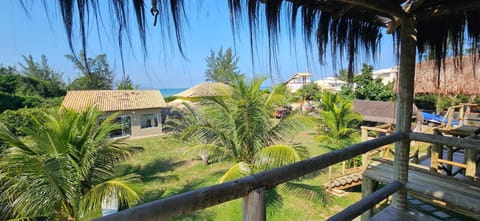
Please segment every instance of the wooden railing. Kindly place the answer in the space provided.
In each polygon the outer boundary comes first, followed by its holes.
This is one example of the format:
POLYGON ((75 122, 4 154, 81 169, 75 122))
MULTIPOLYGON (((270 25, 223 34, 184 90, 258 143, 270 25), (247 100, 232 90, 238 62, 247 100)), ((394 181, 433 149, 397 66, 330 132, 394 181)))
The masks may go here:
POLYGON ((442 169, 442 163, 450 167, 450 174, 446 174, 453 176, 457 173, 451 171, 451 167, 454 166, 465 170, 465 175, 468 179, 473 180, 477 180, 476 174, 477 162, 476 164, 477 155, 480 151, 480 140, 476 139, 468 139, 473 137, 478 133, 476 132, 470 137, 465 138, 449 137, 436 134, 410 133, 409 136, 411 140, 421 141, 433 144, 431 152, 431 160, 430 169, 431 171, 441 173, 442 169), (443 152, 443 145, 453 148, 453 147, 463 149, 465 154, 464 157, 465 163, 461 163, 453 161, 452 158, 453 151, 449 151, 447 159, 442 159, 441 155, 443 152))
MULTIPOLYGON (((140 220, 144 221, 151 220, 167 220, 184 215, 222 203, 243 197, 243 220, 266 220, 266 205, 265 194, 267 190, 271 189, 280 184, 296 179, 313 172, 326 168, 331 165, 338 163, 379 147, 399 141, 408 137, 405 134, 397 132, 390 135, 376 139, 367 141, 339 150, 334 151, 289 165, 260 173, 229 182, 211 186, 148 203, 107 216, 97 219, 102 221, 113 220, 140 220)), ((331 218, 331 220, 338 220, 344 217, 355 217, 373 206, 378 202, 384 199, 398 190, 401 185, 399 182, 392 182, 392 184, 388 185, 370 196, 358 202, 337 215, 331 218)))

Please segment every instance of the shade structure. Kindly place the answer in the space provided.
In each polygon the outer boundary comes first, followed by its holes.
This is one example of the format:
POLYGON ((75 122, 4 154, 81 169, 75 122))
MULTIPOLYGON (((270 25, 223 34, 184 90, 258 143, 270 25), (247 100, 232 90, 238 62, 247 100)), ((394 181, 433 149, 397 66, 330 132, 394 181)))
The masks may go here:
POLYGON ((175 97, 182 98, 190 99, 195 98, 208 97, 227 96, 231 94, 232 92, 232 88, 228 85, 222 83, 214 82, 203 82, 186 90, 174 95, 175 97))
POLYGON ((461 59, 452 57, 445 59, 444 66, 439 69, 434 66, 436 61, 432 60, 423 62, 416 65, 415 78, 415 93, 419 94, 428 93, 447 95, 451 94, 480 95, 480 61, 471 58, 471 56, 465 56, 461 59))

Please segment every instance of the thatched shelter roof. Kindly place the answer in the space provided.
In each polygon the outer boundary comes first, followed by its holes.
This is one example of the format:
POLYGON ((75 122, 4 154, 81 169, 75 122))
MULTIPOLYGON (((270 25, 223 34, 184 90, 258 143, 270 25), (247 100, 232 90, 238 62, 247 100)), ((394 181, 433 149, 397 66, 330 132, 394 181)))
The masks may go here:
MULTIPOLYGON (((372 101, 368 100, 353 100, 353 111, 361 115, 363 120, 372 122, 385 123, 395 124, 396 120, 396 103, 394 102, 372 101)), ((415 116, 419 114, 418 108, 413 104, 413 115, 415 116)))
POLYGON ((177 94, 173 95, 176 97, 181 98, 193 98, 208 97, 225 96, 231 94, 232 90, 232 88, 228 85, 222 83, 216 82, 203 82, 177 94))
POLYGON ((440 70, 436 68, 436 61, 431 60, 420 63, 416 65, 415 82, 415 93, 420 94, 424 93, 443 94, 455 94, 476 95, 480 95, 480 61, 475 61, 469 57, 463 57, 461 61, 459 59, 449 58, 445 59, 444 65, 440 70), (454 63, 456 62, 461 62, 461 64, 454 63))

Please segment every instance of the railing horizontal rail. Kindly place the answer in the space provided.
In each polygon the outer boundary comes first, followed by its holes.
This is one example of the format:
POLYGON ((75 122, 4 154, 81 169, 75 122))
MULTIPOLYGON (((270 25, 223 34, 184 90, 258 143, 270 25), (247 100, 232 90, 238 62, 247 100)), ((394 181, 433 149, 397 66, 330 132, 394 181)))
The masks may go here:
POLYGON ((371 194, 340 212, 333 216, 328 219, 328 221, 352 220, 360 215, 364 212, 371 208, 381 201, 385 199, 400 189, 402 185, 399 181, 393 181, 385 186, 381 189, 371 194))
POLYGON ((402 140, 408 137, 403 133, 397 132, 387 136, 357 144, 292 164, 256 174, 226 183, 211 186, 159 200, 148 203, 107 216, 100 218, 96 220, 114 220, 118 221, 127 220, 167 220, 218 204, 246 196, 252 191, 256 189, 263 188, 270 189, 278 185, 298 178, 310 173, 326 168, 331 165, 341 162, 376 148, 402 140))
POLYGON ((470 149, 479 150, 480 152, 480 140, 474 139, 469 139, 453 137, 448 137, 440 135, 436 135, 420 133, 412 132, 409 135, 410 139, 413 140, 431 143, 451 146, 470 149))

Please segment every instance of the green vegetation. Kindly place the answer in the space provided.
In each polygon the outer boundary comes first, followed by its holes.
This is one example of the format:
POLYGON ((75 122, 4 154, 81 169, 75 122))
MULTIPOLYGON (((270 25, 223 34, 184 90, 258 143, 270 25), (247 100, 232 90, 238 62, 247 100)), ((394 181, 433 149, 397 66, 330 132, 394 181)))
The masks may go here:
POLYGON ((395 99, 395 95, 393 91, 393 82, 386 85, 383 84, 380 78, 375 79, 374 80, 372 76, 373 72, 373 66, 365 64, 364 63, 360 75, 355 76, 353 81, 356 85, 355 90, 352 91, 352 89, 348 87, 344 87, 341 92, 342 96, 347 97, 351 97, 356 99, 367 100, 392 101, 395 99))
POLYGON ((322 110, 318 128, 319 135, 315 138, 321 143, 333 149, 339 149, 358 142, 358 133, 356 129, 361 117, 353 111, 351 102, 348 98, 344 98, 337 94, 326 92, 322 97, 322 101, 321 106, 322 110))
MULTIPOLYGON (((296 129, 300 128, 301 124, 296 118, 291 116, 277 120, 270 117, 276 105, 283 105, 287 103, 283 87, 275 88, 269 94, 259 89, 265 78, 257 79, 248 82, 241 78, 234 78, 231 84, 233 91, 233 95, 223 98, 203 98, 203 107, 186 117, 183 124, 176 124, 182 131, 182 136, 193 144, 186 153, 202 160, 206 166, 209 161, 216 162, 225 159, 235 163, 221 176, 218 182, 224 182, 250 175, 254 173, 293 163, 305 159, 309 156, 304 146, 300 145, 289 145, 288 141, 293 135, 296 129)), ((324 205, 327 200, 322 188, 318 185, 310 185, 296 180, 281 185, 274 189, 268 191, 268 195, 270 208, 282 206, 282 195, 291 194, 317 200, 324 205)))
POLYGON ((130 79, 129 75, 124 75, 120 81, 117 86, 117 90, 137 90, 139 89, 139 85, 134 85, 133 81, 130 79))
POLYGON ((56 98, 65 95, 65 87, 61 79, 61 74, 51 69, 47 62, 46 58, 43 54, 41 63, 34 62, 32 56, 24 57, 25 64, 20 64, 23 70, 19 71, 14 67, 0 67, 0 113, 6 110, 16 110, 20 108, 47 107, 56 106, 59 104, 56 98))
POLYGON ((113 73, 109 66, 106 54, 100 54, 93 58, 87 58, 82 50, 78 57, 74 55, 65 55, 65 57, 71 61, 75 66, 76 69, 80 72, 80 76, 71 83, 68 87, 69 90, 111 90, 113 87, 113 73))
MULTIPOLYGON (((146 150, 123 164, 118 170, 134 172, 142 176, 143 183, 137 187, 143 192, 143 203, 167 197, 184 192, 216 184, 226 171, 236 163, 229 161, 213 161, 207 166, 201 160, 191 159, 183 154, 191 148, 190 143, 175 138, 174 134, 164 136, 130 140, 127 142, 133 146, 144 146, 146 150)), ((353 191, 341 197, 327 195, 331 202, 325 206, 320 200, 307 198, 293 194, 282 194, 282 208, 268 213, 268 220, 324 220, 361 198, 361 193, 353 191)), ((176 220, 241 220, 242 205, 240 199, 218 205, 186 216, 176 220)), ((304 145, 307 151, 313 156, 328 152, 332 150, 321 145, 313 139, 316 134, 316 118, 301 117, 304 128, 287 140, 291 143, 304 145)), ((327 170, 308 176, 300 182, 310 185, 320 185, 328 181, 327 170)), ((340 171, 340 166, 336 166, 333 171, 340 171)))
POLYGON ((116 115, 110 115, 98 125, 98 119, 102 114, 91 107, 89 110, 82 113, 61 109, 56 113, 52 114, 44 113, 43 121, 38 121, 33 117, 33 128, 22 131, 28 136, 22 137, 17 137, 3 125, 0 125, 0 140, 4 145, 1 150, 0 173, 0 203, 2 209, 0 219, 39 219, 48 218, 56 220, 87 220, 99 215, 102 201, 107 197, 117 198, 122 208, 138 201, 139 197, 138 192, 132 187, 132 183, 139 181, 139 176, 134 174, 128 174, 121 176, 114 176, 114 169, 116 164, 129 158, 141 149, 126 146, 121 139, 109 139, 109 133, 120 126, 113 123, 116 115))
POLYGON ((309 100, 320 101, 322 96, 322 91, 320 87, 316 84, 314 82, 310 82, 310 83, 303 86, 294 93, 293 94, 291 101, 302 102, 306 100, 309 100))
POLYGON ((239 59, 233 52, 231 48, 228 48, 224 53, 222 48, 216 53, 212 50, 210 55, 206 59, 207 66, 207 70, 205 71, 206 81, 212 81, 219 82, 227 84, 230 84, 233 78, 237 76, 243 76, 239 73, 237 64, 239 59))

